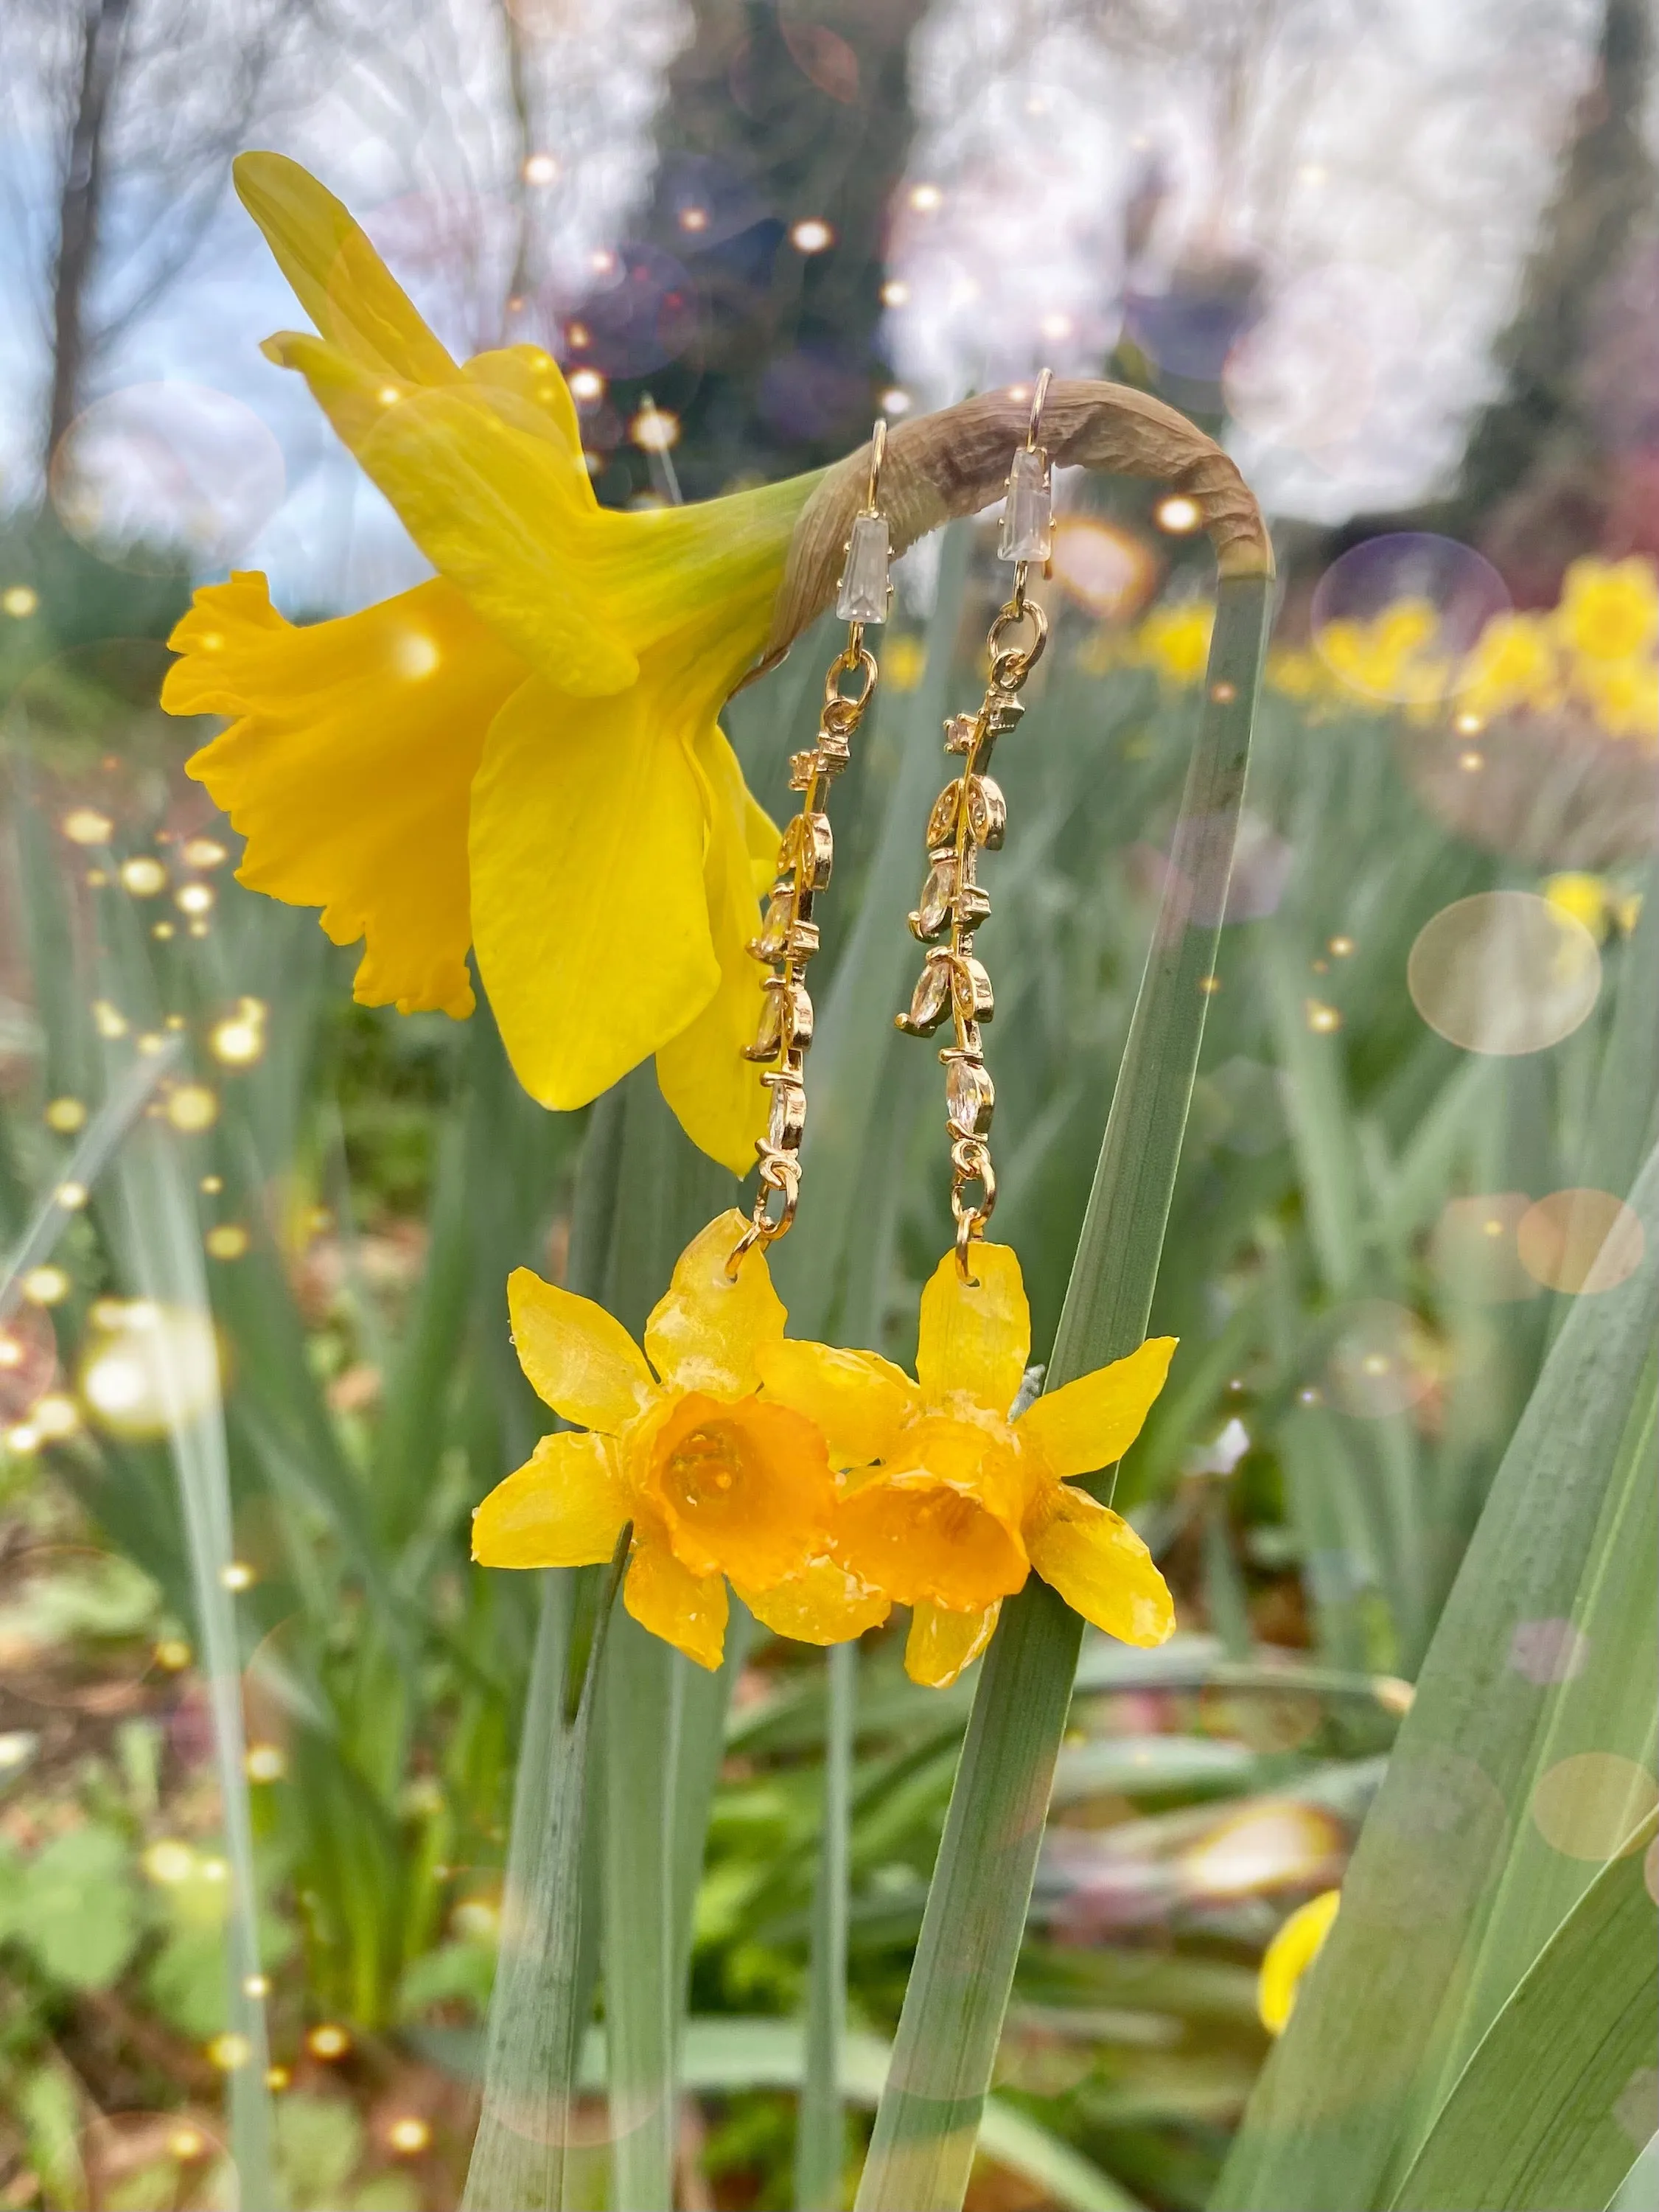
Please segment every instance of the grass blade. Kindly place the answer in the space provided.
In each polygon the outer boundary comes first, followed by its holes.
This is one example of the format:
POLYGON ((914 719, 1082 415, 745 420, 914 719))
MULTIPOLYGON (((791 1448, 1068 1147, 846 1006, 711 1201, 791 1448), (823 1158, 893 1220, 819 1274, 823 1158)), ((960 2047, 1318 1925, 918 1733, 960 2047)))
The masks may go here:
POLYGON ((626 1533, 602 1597, 574 1715, 567 1707, 570 1578, 549 1577, 527 1705, 515 1796, 502 1946, 489 2018, 483 2105, 460 2212, 562 2212, 578 2063, 591 1989, 581 1972, 586 1885, 583 1875, 590 1738, 608 1620, 625 1555, 626 1533))
POLYGON ((1573 1304, 1510 1443, 1424 1665, 1417 1694, 1344 1885, 1344 1908, 1252 2100, 1214 2203, 1225 2212, 1267 2212, 1292 2202, 1357 2208, 1388 2202, 1474 2051, 1592 1878, 1589 1859, 1553 1848, 1528 1814, 1541 1778, 1575 1753, 1622 1761, 1633 1778, 1653 1759, 1655 1357, 1650 1349, 1659 1316, 1659 1153, 1654 1154, 1630 1199, 1647 1237, 1648 1259, 1623 1285, 1573 1304), (1583 1662, 1540 1683, 1516 1634, 1530 1623, 1572 1638, 1583 1662))
POLYGON ((799 2212, 839 2212, 845 2151, 841 2056, 845 2033, 851 1784, 856 1717, 859 1646, 852 1643, 832 1648, 826 1656, 828 1705, 824 1754, 822 1844, 815 1879, 801 2095, 798 2110, 794 2188, 799 2212))
MULTIPOLYGON (((1021 1938, 1083 1625, 1036 1577, 1005 1613, 982 1670, 870 2152, 857 2200, 859 2212, 956 2212, 965 2190, 1021 1938)), ((1272 585, 1265 577, 1223 580, 1200 727, 1186 785, 1174 852, 1048 1371, 1054 1386, 1131 1351, 1145 1334, 1190 1098, 1243 790, 1272 585)))
POLYGON ((1600 2212, 1627 2170, 1632 2145, 1615 2112, 1622 2092, 1659 2060, 1659 2010, 1652 1975, 1653 1905, 1644 1887, 1640 1855, 1656 1832, 1651 1816, 1626 1853, 1602 1869, 1522 1981, 1476 2050, 1392 2203, 1391 2212, 1600 2212))

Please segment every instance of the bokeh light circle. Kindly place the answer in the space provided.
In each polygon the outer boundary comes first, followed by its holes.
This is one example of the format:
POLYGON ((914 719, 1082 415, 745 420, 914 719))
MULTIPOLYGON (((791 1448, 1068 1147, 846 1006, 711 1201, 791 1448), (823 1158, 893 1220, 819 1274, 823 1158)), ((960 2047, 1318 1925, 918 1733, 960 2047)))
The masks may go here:
POLYGON ((1534 1790, 1531 1809, 1534 1824, 1546 1842, 1564 1856, 1601 1863, 1640 1848, 1640 1826, 1659 1802, 1659 1784, 1646 1768, 1620 1754, 1588 1751, 1561 1759, 1546 1771, 1534 1790))
POLYGON ((1564 1189, 1546 1195, 1529 1206, 1516 1226, 1516 1249, 1521 1266, 1535 1284, 1565 1293, 1592 1295, 1615 1288, 1633 1275, 1644 1257, 1645 1237, 1640 1217, 1613 1194, 1592 1188, 1564 1189))
POLYGON ((1453 696, 1461 684, 1463 662, 1489 620, 1510 610, 1510 596, 1498 571, 1472 548, 1431 532, 1395 532, 1365 540, 1339 556, 1322 575, 1311 598, 1310 629, 1313 646, 1338 680, 1364 696, 1397 704, 1431 706, 1453 696))
POLYGON ((127 1303, 110 1300, 100 1327, 90 1335, 80 1370, 81 1390, 93 1420, 113 1434, 135 1437, 158 1436, 190 1420, 213 1403, 220 1388, 219 1346, 210 1316, 204 1312, 137 1299, 127 1303))
POLYGON ((1572 1033, 1590 1014, 1601 989, 1601 962, 1595 938, 1582 922, 1534 893, 1500 890, 1460 899, 1437 913, 1419 931, 1407 959, 1407 983, 1419 1014, 1438 1034, 1465 1050, 1512 1057, 1546 1049, 1572 1033))
POLYGON ((1132 532, 1092 516, 1075 515, 1058 518, 1053 532, 1053 568, 1055 580, 1082 606, 1098 617, 1125 619, 1144 605, 1157 580, 1157 563, 1148 547, 1132 532))
POLYGON ((285 497, 286 479, 282 451, 269 427, 245 404, 211 388, 179 382, 130 386, 94 403, 69 427, 52 456, 49 479, 52 501, 67 532, 101 559, 136 573, 167 573, 183 560, 196 567, 220 566, 242 554, 285 497))
POLYGON ((1436 1382, 1432 1341, 1419 1318, 1407 1308, 1384 1300, 1359 1301, 1348 1310, 1327 1361, 1327 1388, 1331 1402, 1344 1412, 1361 1419, 1382 1419, 1409 1409, 1427 1395, 1436 1382))
POLYGON ((1538 1281, 1523 1267, 1517 1249, 1517 1229, 1531 1202, 1526 1193, 1509 1191, 1455 1198, 1447 1200, 1431 1234, 1431 1261, 1442 1289, 1451 1296, 1480 1305, 1519 1302, 1538 1295, 1538 1281))

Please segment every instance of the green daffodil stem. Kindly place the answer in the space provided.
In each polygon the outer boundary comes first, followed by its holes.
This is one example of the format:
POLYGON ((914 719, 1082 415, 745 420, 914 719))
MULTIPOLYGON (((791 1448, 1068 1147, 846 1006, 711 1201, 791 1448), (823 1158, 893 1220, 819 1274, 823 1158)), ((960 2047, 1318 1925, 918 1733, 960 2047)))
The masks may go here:
MULTIPOLYGON (((1082 1621, 1036 1577, 1006 1605, 981 1673, 857 2206, 859 2212, 957 2212, 965 2190, 1017 1960, 1081 1637, 1082 1621)), ((1267 574, 1222 578, 1202 711, 1163 897, 1047 1377, 1054 1388, 1133 1351, 1146 1334, 1199 1053, 1243 790, 1272 587, 1267 574)), ((1109 1498, 1110 1470, 1088 1486, 1109 1498)))
POLYGON ((822 1839, 812 1902, 811 1947, 802 2088, 799 2108, 795 2166, 797 2212, 839 2212, 845 2148, 841 2051, 845 2033, 851 1783, 856 1718, 859 1645, 854 1642, 832 1647, 826 1656, 827 1715, 824 1752, 822 1839))

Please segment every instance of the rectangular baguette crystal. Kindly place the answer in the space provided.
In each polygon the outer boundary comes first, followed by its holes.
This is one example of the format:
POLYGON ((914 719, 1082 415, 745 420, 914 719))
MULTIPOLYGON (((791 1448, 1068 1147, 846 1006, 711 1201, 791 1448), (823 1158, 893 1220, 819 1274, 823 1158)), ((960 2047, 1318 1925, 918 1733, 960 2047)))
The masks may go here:
POLYGON ((998 556, 1003 562, 1047 562, 1052 551, 1052 490, 1045 453, 1022 447, 1016 452, 1011 466, 1001 520, 998 556))
POLYGON ((860 514, 854 517, 836 607, 836 617, 842 621, 873 624, 884 623, 888 617, 890 542, 888 521, 884 515, 860 514))

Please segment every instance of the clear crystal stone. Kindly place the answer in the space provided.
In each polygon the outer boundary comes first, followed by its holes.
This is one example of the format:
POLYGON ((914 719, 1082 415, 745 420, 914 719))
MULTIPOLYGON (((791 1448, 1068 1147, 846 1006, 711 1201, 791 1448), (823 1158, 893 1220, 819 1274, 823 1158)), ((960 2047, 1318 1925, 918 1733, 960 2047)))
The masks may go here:
POLYGON ((755 1042, 742 1048, 744 1057, 751 1061, 763 1063, 777 1057, 782 1042, 782 984, 769 978, 763 987, 764 995, 761 1019, 755 1042))
POLYGON ((1046 454, 1021 447, 1015 453, 1009 473, 997 556, 1003 562, 1047 562, 1052 550, 1052 492, 1046 454))
POLYGON ((750 942, 749 950, 759 959, 769 962, 783 958, 788 948, 791 928, 795 918, 793 892, 792 884, 787 890, 774 891, 764 914, 759 935, 750 942))
POLYGON ((956 862, 954 854, 948 854, 934 860, 923 888, 919 908, 909 915, 908 921, 913 934, 924 942, 933 939, 945 927, 950 918, 956 883, 956 862))
POLYGON ((793 817, 786 829, 780 850, 779 870, 796 871, 805 890, 823 890, 830 880, 833 861, 833 836, 828 816, 819 812, 802 813, 793 817))
POLYGON ((968 954, 954 957, 951 963, 955 1011, 963 1021, 991 1020, 994 1012, 994 992, 988 973, 981 963, 968 954))
POLYGON ((967 754, 972 751, 977 723, 976 715, 964 712, 950 718, 945 724, 945 750, 951 754, 967 754))
POLYGON ((976 1060, 954 1056, 947 1058, 945 1084, 948 1120, 952 1131, 964 1137, 981 1137, 989 1133, 994 1103, 994 1088, 986 1068, 976 1060))
POLYGON ((937 1028, 949 1009, 951 1001, 951 964, 948 956, 930 956, 915 988, 908 1011, 896 1018, 897 1025, 915 1036, 927 1036, 937 1028))
POLYGON ((890 592, 889 580, 890 543, 888 520, 884 515, 861 514, 854 517, 836 607, 836 617, 844 622, 878 624, 887 620, 890 592))

